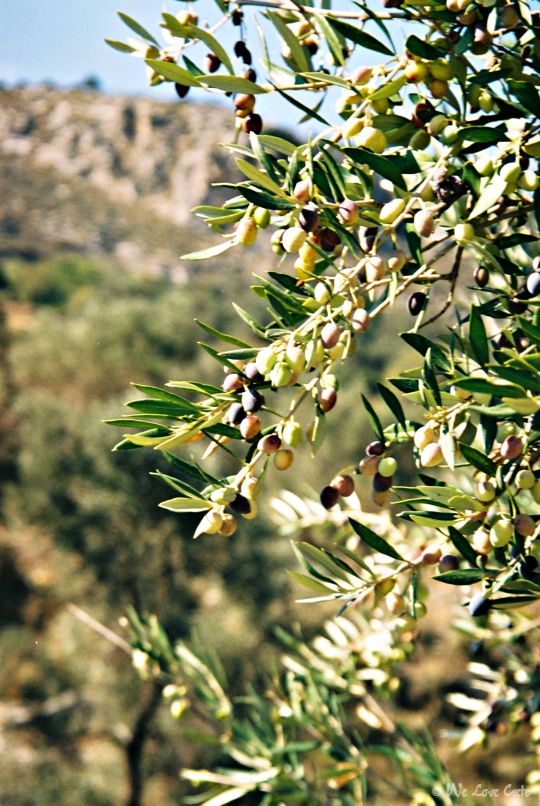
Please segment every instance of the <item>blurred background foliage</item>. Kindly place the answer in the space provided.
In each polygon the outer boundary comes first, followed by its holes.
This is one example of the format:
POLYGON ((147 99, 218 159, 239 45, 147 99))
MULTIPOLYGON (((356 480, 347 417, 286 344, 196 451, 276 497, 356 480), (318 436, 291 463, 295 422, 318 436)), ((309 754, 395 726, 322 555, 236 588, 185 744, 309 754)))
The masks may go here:
MULTIPOLYGON (((159 466, 159 458, 142 452, 111 453, 117 435, 101 421, 117 415, 123 403, 137 394, 129 385, 132 380, 159 385, 171 378, 216 380, 216 368, 195 340, 204 335, 193 322, 195 316, 229 332, 246 335, 229 302, 240 295, 240 272, 228 273, 225 299, 221 272, 204 272, 182 285, 130 273, 103 259, 60 252, 32 262, 11 255, 1 262, 2 346, 2 510, 0 576, 4 593, 0 610, 0 653, 5 660, 0 671, 2 739, 1 777, 6 784, 9 804, 89 803, 108 804, 125 802, 133 785, 133 739, 139 724, 144 736, 145 803, 177 803, 181 787, 177 775, 180 766, 207 763, 208 752, 182 741, 178 727, 158 704, 151 685, 137 681, 126 654, 77 619, 66 607, 70 601, 121 635, 118 619, 131 603, 142 611, 157 613, 172 639, 195 633, 219 655, 236 692, 263 675, 276 657, 274 628, 300 615, 286 573, 292 557, 288 540, 278 535, 267 518, 245 523, 234 537, 191 541, 193 523, 156 508, 164 493, 161 482, 149 474, 159 466)), ((388 352, 375 330, 365 353, 356 355, 358 383, 348 384, 346 423, 331 420, 331 437, 318 463, 299 451, 296 469, 275 482, 276 492, 282 482, 302 493, 306 481, 316 489, 336 471, 334 455, 353 463, 368 438, 358 392, 368 390, 388 361, 388 352)), ((309 633, 324 615, 307 608, 301 615, 309 633)))

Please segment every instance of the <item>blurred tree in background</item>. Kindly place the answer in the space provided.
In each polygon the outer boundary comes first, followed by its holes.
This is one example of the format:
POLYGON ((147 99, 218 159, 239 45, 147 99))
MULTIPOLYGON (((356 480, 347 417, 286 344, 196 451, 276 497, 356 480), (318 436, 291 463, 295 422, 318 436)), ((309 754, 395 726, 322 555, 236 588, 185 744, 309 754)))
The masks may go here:
MULTIPOLYGON (((129 382, 160 383, 164 377, 186 374, 211 379, 212 360, 195 345, 197 316, 223 329, 239 328, 231 306, 224 305, 219 277, 205 274, 190 285, 190 293, 168 282, 133 276, 102 260, 65 254, 34 263, 8 258, 2 265, 4 420, 1 577, 3 585, 0 643, 6 661, 0 679, 3 696, 2 729, 11 751, 3 755, 2 776, 13 804, 65 802, 69 791, 78 802, 104 804, 122 802, 130 785, 127 758, 134 758, 132 742, 137 723, 144 741, 147 803, 178 801, 177 767, 207 761, 208 751, 195 751, 177 739, 175 726, 158 714, 152 683, 134 685, 130 659, 65 609, 72 601, 112 629, 129 604, 143 611, 158 613, 171 638, 185 638, 195 631, 205 644, 214 646, 239 692, 273 662, 276 624, 287 625, 293 602, 287 577, 288 545, 265 520, 249 526, 229 545, 194 544, 190 536, 196 521, 182 521, 157 507, 164 487, 151 473, 163 464, 157 454, 111 453, 111 433, 101 421, 116 415, 120 404, 136 396, 129 382)), ((386 360, 380 348, 367 365, 362 359, 366 385, 386 360)), ((315 488, 324 478, 324 467, 313 476, 306 461, 305 476, 315 488)), ((353 394, 349 414, 361 426, 353 394)), ((142 754, 130 782, 142 774, 142 754)), ((353 461, 355 445, 347 447, 353 461)))

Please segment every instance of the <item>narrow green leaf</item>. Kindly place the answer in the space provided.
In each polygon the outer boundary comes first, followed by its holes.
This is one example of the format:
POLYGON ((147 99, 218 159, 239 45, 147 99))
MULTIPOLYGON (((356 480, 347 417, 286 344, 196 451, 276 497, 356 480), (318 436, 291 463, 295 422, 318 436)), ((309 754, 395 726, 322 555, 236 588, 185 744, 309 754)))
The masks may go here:
POLYGON ((213 88, 226 92, 240 93, 256 95, 267 93, 267 89, 245 78, 232 75, 207 75, 203 74, 198 77, 201 84, 213 88))
POLYGON ((310 82, 324 82, 328 84, 338 86, 350 92, 352 88, 351 82, 341 77, 328 74, 324 72, 307 72, 299 74, 304 78, 310 82))
POLYGON ((400 91, 407 82, 406 76, 402 75, 401 76, 389 82, 385 83, 379 88, 373 92, 368 95, 370 101, 380 100, 391 97, 400 91))
POLYGON ((159 48, 159 43, 150 32, 148 32, 145 28, 132 18, 123 12, 118 12, 118 15, 127 27, 139 36, 155 45, 159 48))
POLYGON ((358 165, 366 164, 378 175, 390 181, 399 188, 406 190, 406 185, 402 173, 397 165, 388 158, 363 148, 351 147, 343 148, 343 152, 358 165))
POLYGON ((272 210, 288 210, 292 209, 297 205, 283 198, 277 198, 276 196, 266 192, 255 190, 251 187, 237 186, 240 193, 251 203, 264 208, 272 210))
POLYGON ((289 569, 288 574, 298 583, 318 593, 326 593, 333 592, 332 588, 318 581, 307 575, 289 569))
POLYGON ((155 400, 148 399, 142 400, 131 401, 126 405, 144 414, 162 414, 167 415, 172 418, 182 418, 187 415, 191 416, 195 413, 200 414, 199 408, 192 406, 187 400, 185 403, 171 402, 163 400, 155 400))
POLYGON ((485 327, 481 315, 477 306, 472 306, 470 311, 469 328, 469 339, 471 348, 474 356, 480 365, 484 365, 488 363, 489 359, 489 347, 485 327))
POLYGON ((293 155, 297 150, 297 146, 293 143, 281 137, 273 135, 262 134, 258 136, 258 140, 263 145, 289 157, 293 155))
POLYGON ((378 383, 377 385, 380 393, 386 403, 400 424, 406 429, 406 422, 404 413, 401 404, 396 396, 393 392, 382 384, 378 383))
POLYGON ((215 245, 199 251, 182 255, 180 259, 189 261, 210 259, 219 255, 236 245, 235 241, 231 240, 223 240, 215 245))
POLYGON ((497 469, 497 465, 491 459, 476 449, 464 443, 460 443, 459 446, 462 454, 466 461, 481 471, 492 477, 495 476, 497 469))
POLYGON ((526 389, 530 391, 534 394, 540 394, 540 376, 535 376, 530 369, 523 370, 508 366, 498 366, 494 365, 493 370, 497 375, 505 380, 515 384, 525 391, 526 389))
POLYGON ((505 132, 502 128, 494 128, 487 126, 464 126, 459 131, 459 136, 463 138, 464 140, 477 143, 490 143, 499 142, 507 139, 505 132))
POLYGON ((406 40, 405 45, 406 49, 412 54, 422 59, 425 59, 431 61, 442 58, 445 54, 446 51, 422 39, 415 35, 410 35, 406 40))
POLYGON ((431 391, 438 405, 441 405, 441 395, 438 382, 436 377, 435 368, 436 363, 430 347, 426 353, 424 366, 422 372, 423 377, 427 385, 431 391))
POLYGON ((448 571, 433 577, 435 580, 454 585, 469 585, 479 581, 485 577, 492 575, 485 569, 471 569, 460 569, 453 571, 448 571))
POLYGON ((390 56, 394 55, 392 51, 378 39, 370 34, 362 30, 358 27, 342 20, 326 17, 328 22, 337 32, 341 34, 347 39, 367 49, 390 56))
POLYGON ((205 499, 199 498, 177 498, 179 497, 167 500, 160 503, 158 507, 176 512, 199 512, 209 510, 213 505, 205 499))
POLYGON ((195 414, 200 414, 201 408, 182 397, 166 390, 153 386, 135 383, 130 384, 139 391, 154 399, 169 402, 183 407, 195 414))
POLYGON ((368 418, 375 433, 381 442, 385 441, 383 428, 378 417, 370 403, 362 393, 361 397, 368 416, 368 418))
POLYGON ((403 560, 400 554, 385 540, 363 524, 349 517, 349 522, 353 529, 359 537, 373 549, 378 552, 398 560, 403 560))
POLYGON ((468 540, 453 526, 449 526, 448 529, 450 539, 459 553, 471 566, 476 567, 477 555, 468 540))
POLYGON ((444 431, 440 437, 439 442, 444 459, 451 470, 454 470, 455 466, 456 446, 455 439, 449 431, 444 431))
POLYGON ((265 173, 252 164, 241 158, 237 158, 235 161, 237 166, 241 173, 261 187, 273 194, 281 196, 285 195, 283 189, 265 173))
POLYGON ((437 528, 441 528, 455 522, 459 519, 457 513, 446 513, 434 511, 430 511, 425 513, 419 512, 406 512, 400 513, 400 517, 418 524, 437 528))
POLYGON ((135 52, 135 48, 127 44, 120 41, 109 39, 105 39, 106 44, 107 44, 114 49, 120 52, 125 53, 131 53, 135 52))
POLYGON ((328 121, 320 115, 313 109, 305 105, 290 95, 279 89, 277 86, 273 85, 276 92, 284 98, 292 105, 302 111, 304 115, 308 115, 310 119, 312 118, 317 120, 325 126, 329 126, 328 121))
POLYGON ((187 86, 194 87, 199 85, 198 79, 194 76, 186 69, 170 62, 163 61, 159 59, 148 59, 144 62, 157 73, 168 80, 187 86))
POLYGON ((217 39, 208 31, 197 26, 192 23, 185 25, 181 24, 173 15, 164 12, 163 17, 165 22, 162 25, 168 29, 174 36, 178 36, 183 38, 198 39, 206 44, 211 51, 214 52, 226 68, 230 74, 234 75, 234 70, 230 59, 226 51, 217 39))
POLYGON ((212 326, 205 323, 198 319, 194 319, 195 323, 202 329, 209 334, 212 335, 218 339, 242 348, 243 347, 251 347, 248 343, 231 335, 217 329, 212 326))
POLYGON ((469 221, 484 213, 497 202, 500 197, 504 195, 507 187, 507 182, 497 174, 488 184, 486 188, 482 192, 469 216, 469 221))
POLYGON ((246 311, 234 302, 232 304, 234 309, 240 318, 258 335, 263 338, 265 337, 265 331, 263 327, 246 311))
POLYGON ((343 48, 342 41, 332 25, 332 21, 324 16, 313 12, 313 16, 320 33, 327 43, 334 59, 334 62, 342 66, 345 62, 343 54, 343 48))
POLYGON ((466 390, 483 394, 490 394, 499 397, 513 397, 518 398, 525 396, 525 391, 523 388, 508 384, 495 382, 495 381, 482 378, 465 378, 454 381, 453 385, 466 390))
POLYGON ((281 17, 276 13, 268 11, 266 15, 276 29, 280 36, 289 48, 291 52, 293 60, 298 71, 303 72, 309 71, 311 67, 309 56, 306 49, 300 43, 298 39, 281 17))

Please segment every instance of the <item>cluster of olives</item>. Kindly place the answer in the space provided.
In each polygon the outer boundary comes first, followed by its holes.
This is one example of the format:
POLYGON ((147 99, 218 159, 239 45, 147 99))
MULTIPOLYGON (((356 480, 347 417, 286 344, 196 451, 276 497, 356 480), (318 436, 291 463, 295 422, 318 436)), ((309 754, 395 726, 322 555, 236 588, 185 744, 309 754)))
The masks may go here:
POLYGON ((433 98, 437 99, 445 97, 449 90, 449 82, 454 76, 454 71, 452 65, 447 61, 443 59, 432 61, 423 60, 408 53, 409 60, 405 67, 405 75, 408 82, 413 84, 424 83, 429 87, 429 90, 433 98))
POLYGON ((241 127, 244 132, 248 134, 252 133, 257 134, 262 133, 263 123, 261 116, 254 112, 255 102, 255 95, 243 93, 244 94, 237 94, 234 99, 235 113, 236 117, 240 122, 241 127))
POLYGON ((389 491, 393 484, 393 477, 398 467, 396 459, 394 457, 386 455, 386 447, 381 441, 373 441, 366 448, 364 457, 360 461, 358 465, 358 469, 361 474, 372 478, 372 501, 379 506, 383 506, 387 503, 389 496, 389 491))
POLYGON ((348 474, 337 474, 329 485, 325 486, 321 491, 320 496, 320 502, 325 509, 332 509, 338 502, 341 497, 347 498, 352 495, 355 489, 355 483, 353 477, 348 474))
MULTIPOLYGON (((287 26, 301 46, 305 47, 310 56, 315 56, 319 49, 319 37, 311 22, 307 19, 302 19, 287 26)), ((296 70, 298 69, 293 53, 289 46, 284 43, 281 53, 282 57, 291 69, 296 70)))

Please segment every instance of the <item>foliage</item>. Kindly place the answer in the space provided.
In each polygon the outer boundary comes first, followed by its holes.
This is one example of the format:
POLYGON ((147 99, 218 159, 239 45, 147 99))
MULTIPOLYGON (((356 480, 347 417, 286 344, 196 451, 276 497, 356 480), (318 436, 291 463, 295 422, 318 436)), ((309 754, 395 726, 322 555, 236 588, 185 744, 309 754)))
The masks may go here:
MULTIPOLYGON (((319 500, 331 512, 346 498, 334 544, 320 547, 304 541, 296 547, 303 569, 297 576, 320 600, 340 600, 342 611, 353 604, 398 617, 412 634, 426 610, 421 593, 426 570, 437 565, 436 582, 465 587, 470 616, 496 637, 500 611, 523 610, 527 619, 539 597, 538 534, 540 411, 540 260, 537 243, 540 220, 538 86, 540 14, 523 2, 389 2, 377 13, 361 2, 345 11, 267 1, 257 24, 265 76, 236 75, 235 64, 251 65, 243 8, 218 4, 220 17, 211 28, 200 27, 193 11, 162 15, 165 46, 126 14, 121 18, 140 39, 111 45, 145 59, 152 84, 171 81, 182 98, 192 86, 232 95, 238 128, 249 136, 228 146, 244 179, 223 184, 232 194, 222 207, 198 207, 195 211, 221 239, 213 247, 184 256, 191 261, 218 256, 227 250, 249 248, 265 229, 280 266, 255 280, 252 292, 268 306, 263 317, 234 306, 252 335, 240 338, 200 322, 212 343, 201 346, 226 371, 225 381, 171 380, 168 389, 140 385, 141 398, 128 403, 132 413, 111 423, 124 429, 117 451, 151 448, 167 457, 175 473, 165 479, 174 492, 160 507, 175 512, 200 513, 194 536, 235 533, 238 515, 251 520, 270 473, 289 469, 303 441, 315 456, 341 398, 339 373, 345 384, 353 352, 365 349, 365 332, 381 317, 392 334, 392 314, 405 296, 413 325, 401 336, 412 351, 409 368, 378 386, 379 398, 362 400, 375 437, 355 467, 333 467, 319 500), (302 145, 265 133, 255 103, 266 94, 280 95, 320 128, 302 145), (372 529, 348 504, 356 477, 361 487, 368 478, 375 507, 390 507, 398 525, 372 529), (215 35, 222 25, 239 25, 241 38, 233 47, 236 63, 215 35), (403 455, 417 467, 417 477, 404 487, 393 480, 403 455), (233 467, 224 476, 211 471, 206 460, 225 451, 233 467), (200 68, 195 62, 198 44, 211 51, 200 68), (270 61, 278 38, 284 65, 270 61), (377 410, 382 403, 392 419, 384 427, 377 410), (336 117, 326 99, 337 97, 336 117), (396 41, 405 20, 406 41, 396 41)), ((326 693, 317 693, 320 718, 325 706, 340 726, 331 743, 346 735, 350 754, 356 746, 326 693)), ((281 774, 265 782, 267 804, 295 797, 281 792, 281 774)), ((326 802, 326 792, 311 793, 304 765, 299 797, 326 802)), ((356 776, 333 803, 362 797, 356 776)), ((209 797, 208 804, 226 803, 245 793, 237 782, 236 791, 209 797)), ((534 715, 525 709, 523 719, 535 727, 534 715)))

